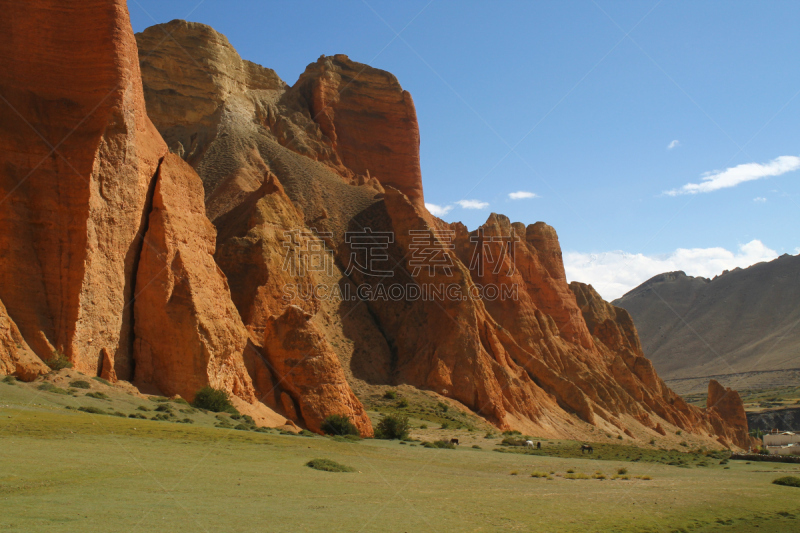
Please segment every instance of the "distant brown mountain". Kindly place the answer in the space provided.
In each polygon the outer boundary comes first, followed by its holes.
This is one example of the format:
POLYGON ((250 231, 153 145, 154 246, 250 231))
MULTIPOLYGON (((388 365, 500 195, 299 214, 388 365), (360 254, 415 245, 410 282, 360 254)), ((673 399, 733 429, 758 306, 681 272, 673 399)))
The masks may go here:
POLYGON ((712 280, 688 276, 683 272, 664 273, 654 277, 612 303, 629 311, 637 328, 645 355, 651 359, 658 372, 680 392, 687 392, 706 382, 709 376, 715 376, 728 386, 739 388, 776 386, 797 379, 798 372, 788 371, 800 368, 800 257, 786 254, 772 261, 726 272, 712 280))

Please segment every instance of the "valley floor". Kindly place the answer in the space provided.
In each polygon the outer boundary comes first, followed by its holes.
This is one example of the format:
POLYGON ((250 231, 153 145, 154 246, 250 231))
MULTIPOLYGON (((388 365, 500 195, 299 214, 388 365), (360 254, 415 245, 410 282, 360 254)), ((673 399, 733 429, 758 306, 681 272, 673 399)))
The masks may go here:
POLYGON ((211 423, 180 424, 66 410, 49 402, 46 393, 27 386, 0 383, 0 531, 105 532, 387 531, 620 531, 675 531, 784 532, 800 530, 800 488, 772 485, 771 480, 783 475, 800 475, 800 465, 708 461, 708 467, 494 452, 495 443, 487 441, 481 448, 431 449, 412 442, 365 440, 351 443, 326 437, 261 433, 213 427, 211 423), (315 471, 304 464, 313 458, 328 458, 356 469, 352 473, 315 471), (590 476, 601 471, 608 479, 567 479, 569 469, 590 476), (630 479, 610 478, 624 467, 630 479), (553 479, 530 477, 540 471, 553 479))

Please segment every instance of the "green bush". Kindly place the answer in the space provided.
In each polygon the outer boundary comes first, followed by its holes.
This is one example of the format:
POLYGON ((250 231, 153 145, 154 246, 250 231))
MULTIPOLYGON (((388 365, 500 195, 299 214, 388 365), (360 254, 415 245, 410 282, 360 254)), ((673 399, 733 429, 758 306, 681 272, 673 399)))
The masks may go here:
POLYGON ((620 475, 624 475, 628 473, 628 470, 625 468, 620 468, 617 470, 617 474, 620 475))
POLYGON ((455 444, 450 443, 449 441, 443 440, 436 440, 438 441, 430 442, 426 441, 422 442, 422 446, 427 448, 450 449, 454 449, 456 448, 455 444))
POLYGON ((202 409, 206 409, 213 412, 228 412, 234 414, 238 414, 231 402, 227 392, 223 390, 211 388, 209 385, 199 390, 196 395, 192 405, 197 408, 202 409))
POLYGON ((177 421, 180 423, 193 424, 194 422, 194 420, 190 418, 184 418, 184 419, 177 421))
POLYGON ((408 417, 404 415, 394 414, 390 414, 383 418, 378 424, 374 434, 376 438, 389 440, 396 439, 403 440, 408 439, 410 427, 408 417))
POLYGON ((151 409, 143 405, 141 405, 137 407, 137 410, 142 411, 148 412, 152 410, 151 409))
POLYGON ((354 469, 329 459, 314 459, 307 462, 306 466, 317 470, 329 472, 354 472, 354 469))
POLYGON ((82 380, 77 380, 70 382, 69 386, 78 389, 90 389, 91 387, 90 383, 86 381, 82 380))
POLYGON ((385 399, 392 400, 397 399, 397 392, 393 390, 389 390, 384 393, 383 398, 385 399))
POLYGON ((438 402, 437 407, 444 412, 447 412, 449 408, 450 407, 446 404, 442 402, 438 402))
POLYGON ((234 428, 235 430, 248 431, 250 430, 250 427, 244 424, 240 423, 241 424, 237 424, 234 428))
POLYGON ((14 384, 17 382, 17 378, 13 376, 9 375, 7 376, 5 376, 2 381, 5 383, 10 384, 14 384))
POLYGON ((441 425, 440 429, 448 429, 449 427, 449 423, 447 422, 443 422, 441 425))
POLYGON ((69 395, 69 392, 66 390, 55 386, 51 383, 45 382, 38 386, 38 390, 40 390, 56 394, 69 395))
POLYGON ((92 379, 101 383, 108 386, 112 386, 112 384, 108 381, 98 376, 94 376, 96 377, 92 377, 92 379))
POLYGON ((338 436, 353 435, 359 435, 358 429, 352 421, 346 415, 338 414, 334 414, 326 417, 321 425, 321 429, 325 434, 338 436))
POLYGON ((409 403, 407 399, 403 398, 397 403, 397 407, 400 408, 407 408, 409 405, 409 403))
POLYGON ((472 448, 475 449, 481 449, 481 446, 477 445, 472 445, 472 448))
POLYGON ((107 395, 101 392, 90 392, 85 395, 85 396, 97 399, 108 400, 109 398, 107 395))
POLYGON ((775 479, 772 483, 778 485, 794 487, 800 488, 800 477, 792 476, 786 476, 779 478, 775 479))
POLYGON ((167 412, 167 413, 171 412, 171 406, 170 406, 166 404, 159 404, 155 409, 156 412, 167 412))
POLYGON ((103 415, 108 414, 107 412, 98 408, 91 406, 87 407, 79 407, 78 410, 84 412, 92 414, 101 414, 103 415))
POLYGON ((73 364, 69 360, 61 351, 56 351, 52 354, 51 358, 44 361, 51 370, 56 371, 61 370, 65 368, 72 368, 73 364))
POLYGON ((144 415, 139 413, 136 413, 128 415, 128 418, 137 419, 146 419, 148 418, 144 415))

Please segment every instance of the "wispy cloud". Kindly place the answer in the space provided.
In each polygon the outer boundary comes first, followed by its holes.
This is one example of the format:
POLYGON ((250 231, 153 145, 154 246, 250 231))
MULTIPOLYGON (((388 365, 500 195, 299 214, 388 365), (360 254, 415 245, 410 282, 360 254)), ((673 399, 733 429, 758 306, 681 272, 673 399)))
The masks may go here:
POLYGON ((781 156, 765 164, 753 163, 743 164, 720 171, 709 172, 703 175, 701 183, 688 183, 680 188, 664 192, 671 197, 684 194, 694 194, 711 192, 721 189, 733 187, 745 182, 779 175, 796 170, 800 168, 800 157, 792 156, 781 156))
POLYGON ((763 197, 757 197, 753 199, 753 202, 758 203, 763 203, 767 202, 767 199, 763 197))
POLYGON ((508 194, 509 199, 513 200, 528 199, 536 198, 539 196, 534 193, 526 191, 519 191, 513 192, 508 194))
MULTIPOLYGON (((738 267, 744 268, 759 262, 772 260, 777 257, 776 251, 767 247, 759 240, 753 240, 741 246, 734 252, 720 247, 708 248, 678 249, 671 253, 662 255, 631 254, 621 251, 614 251, 595 254, 574 252, 564 253, 565 270, 569 281, 578 281, 591 284, 604 298, 611 300, 621 296, 645 281, 660 273, 681 270, 688 275, 711 278, 723 272, 738 267)), ((796 251, 800 253, 800 247, 796 251)))
POLYGON ((460 200, 456 202, 461 208, 467 209, 484 209, 489 206, 489 203, 476 200, 460 200))
POLYGON ((668 144, 667 149, 670 150, 671 150, 679 146, 680 144, 679 140, 675 139, 677 140, 673 140, 668 144))
POLYGON ((440 217, 444 216, 452 210, 453 206, 440 206, 435 204, 429 203, 425 203, 425 207, 427 208, 429 212, 435 216, 440 217))

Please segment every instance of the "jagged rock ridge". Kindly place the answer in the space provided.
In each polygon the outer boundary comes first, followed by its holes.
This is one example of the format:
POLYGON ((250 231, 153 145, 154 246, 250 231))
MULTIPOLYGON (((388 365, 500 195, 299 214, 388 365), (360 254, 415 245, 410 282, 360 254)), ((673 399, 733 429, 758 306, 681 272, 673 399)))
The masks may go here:
MULTIPOLYGON (((581 284, 567 285, 556 231, 542 222, 526 227, 494 213, 475 233, 432 217, 424 208, 419 167, 419 133, 412 101, 392 75, 339 56, 319 58, 291 88, 269 70, 241 59, 225 38, 207 26, 175 20, 137 35, 143 87, 124 2, 98 0, 57 10, 53 0, 22 6, 4 1, 12 26, 0 37, 3 95, 38 119, 38 129, 66 134, 75 122, 79 128, 62 143, 65 158, 47 158, 48 150, 16 117, 2 124, 2 194, 15 195, 15 208, 0 215, 2 300, 22 339, 41 360, 62 351, 80 370, 190 399, 205 383, 228 389, 241 404, 276 411, 315 431, 326 414, 347 413, 367 436, 373 429, 353 388, 363 392, 382 384, 405 383, 453 398, 499 427, 521 429, 544 436, 590 438, 596 428, 641 439, 672 426, 727 444, 746 445, 735 396, 723 394, 707 411, 688 406, 662 383, 642 354, 630 317, 581 284), (391 231, 384 261, 393 281, 425 286, 447 283, 465 295, 480 294, 479 286, 499 283, 518 288, 513 298, 371 299, 356 302, 285 292, 287 285, 352 289, 357 285, 380 291, 381 279, 347 268, 358 249, 346 232, 391 231), (418 268, 412 262, 420 235, 448 257, 448 270, 418 268), (287 268, 287 253, 322 249, 325 269, 287 268), (47 27, 54 40, 32 42, 20 37, 24 26, 47 27), (56 43, 78 40, 87 53, 64 56, 56 43), (77 56, 95 63, 77 80, 70 66, 77 56), (475 269, 476 248, 478 261, 498 268, 475 269), (502 240, 514 237, 513 256, 502 240)), ((23 361, 20 353, 2 356, 6 360, 23 361)))

